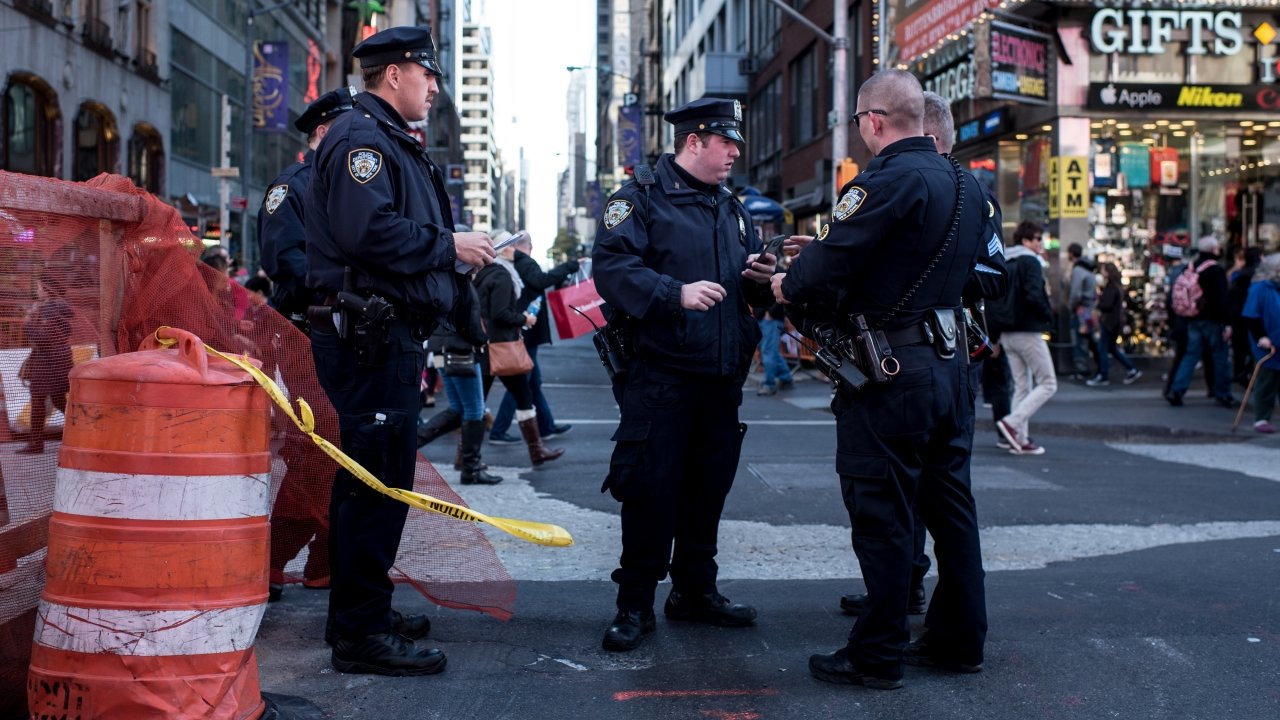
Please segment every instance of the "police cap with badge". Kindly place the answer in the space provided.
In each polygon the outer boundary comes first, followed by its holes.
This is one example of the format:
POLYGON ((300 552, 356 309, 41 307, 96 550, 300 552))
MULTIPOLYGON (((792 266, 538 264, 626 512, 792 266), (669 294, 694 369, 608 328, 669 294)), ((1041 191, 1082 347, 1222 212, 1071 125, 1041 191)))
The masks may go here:
POLYGON ((741 133, 742 119, 742 106, 738 100, 708 97, 693 101, 664 115, 664 119, 675 126, 674 133, 678 135, 697 132, 708 132, 721 135, 739 143, 746 143, 745 139, 741 133))
POLYGON ((439 77, 445 76, 438 63, 435 45, 428 27, 422 26, 402 26, 387 29, 374 34, 355 47, 352 53, 353 57, 359 60, 362 69, 366 69, 393 64, 415 62, 439 77))
POLYGON ((352 109, 355 89, 349 86, 340 89, 328 92, 312 102, 294 123, 295 128, 307 135, 313 133, 318 126, 352 109))

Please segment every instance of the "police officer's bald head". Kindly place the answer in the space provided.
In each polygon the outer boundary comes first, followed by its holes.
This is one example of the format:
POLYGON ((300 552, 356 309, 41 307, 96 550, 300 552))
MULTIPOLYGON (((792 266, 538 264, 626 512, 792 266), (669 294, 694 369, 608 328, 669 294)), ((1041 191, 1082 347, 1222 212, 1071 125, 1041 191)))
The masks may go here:
POLYGON ((921 128, 924 111, 923 90, 917 78, 909 72, 893 69, 879 71, 871 76, 858 90, 858 106, 860 110, 883 110, 881 116, 883 123, 905 137, 923 135, 921 128))

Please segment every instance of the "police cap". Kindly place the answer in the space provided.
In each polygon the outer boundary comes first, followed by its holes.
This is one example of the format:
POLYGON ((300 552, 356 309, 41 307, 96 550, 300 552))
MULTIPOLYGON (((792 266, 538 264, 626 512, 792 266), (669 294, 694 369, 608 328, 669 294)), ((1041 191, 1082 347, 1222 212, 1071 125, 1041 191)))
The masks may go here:
POLYGON ((675 135, 693 132, 708 132, 718 134, 740 143, 745 143, 745 139, 741 133, 742 117, 741 103, 736 100, 708 97, 691 102, 664 115, 664 119, 675 126, 675 135))
POLYGON ((349 86, 344 88, 328 92, 312 102, 294 123, 295 128, 305 134, 310 135, 321 124, 353 108, 354 88, 349 86))
POLYGON ((359 60, 362 69, 366 69, 400 63, 416 62, 437 76, 443 77, 443 72, 438 64, 435 45, 428 27, 422 26, 402 26, 387 29, 374 34, 355 47, 353 51, 353 57, 359 60))

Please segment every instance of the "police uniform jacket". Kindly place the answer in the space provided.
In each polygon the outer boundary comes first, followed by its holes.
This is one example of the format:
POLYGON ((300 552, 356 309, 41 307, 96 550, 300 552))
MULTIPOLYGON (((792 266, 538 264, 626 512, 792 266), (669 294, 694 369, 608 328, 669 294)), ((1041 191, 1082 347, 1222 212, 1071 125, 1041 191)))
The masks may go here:
POLYGON ((314 155, 315 172, 308 195, 306 233, 309 286, 331 293, 343 289, 343 269, 351 266, 354 289, 376 293, 395 303, 401 311, 437 318, 451 311, 464 279, 453 270, 456 258, 451 210, 442 175, 398 113, 382 99, 366 91, 355 96, 353 110, 337 117, 314 155))
POLYGON ((305 313, 306 306, 312 304, 310 294, 306 292, 307 259, 304 231, 304 202, 313 171, 312 161, 314 153, 308 150, 302 162, 292 164, 271 182, 258 217, 258 235, 261 246, 261 261, 263 269, 275 285, 272 301, 274 306, 286 316, 291 312, 305 313))
POLYGON ((757 243, 746 211, 723 184, 706 189, 677 167, 672 154, 663 155, 655 168, 656 183, 647 187, 632 181, 610 197, 598 228, 593 253, 593 273, 599 293, 612 308, 634 318, 636 357, 686 373, 716 376, 744 376, 760 334, 748 304, 767 308, 773 301, 768 286, 741 277, 749 250, 755 252, 757 243), (726 298, 706 312, 682 309, 680 299, 684 284, 703 280, 716 282, 726 289, 726 298))
MULTIPOLYGON (((783 282, 783 293, 790 302, 812 304, 827 311, 864 313, 872 325, 880 324, 919 279, 948 236, 956 208, 958 176, 949 159, 938 154, 931 138, 922 136, 900 140, 887 146, 843 189, 829 225, 823 227, 816 240, 797 257, 783 282)), ((963 289, 978 259, 1001 276, 1006 276, 1002 243, 990 233, 988 198, 972 175, 962 171, 965 193, 956 236, 931 272, 903 308, 885 323, 886 330, 918 325, 929 308, 960 308, 963 289)))

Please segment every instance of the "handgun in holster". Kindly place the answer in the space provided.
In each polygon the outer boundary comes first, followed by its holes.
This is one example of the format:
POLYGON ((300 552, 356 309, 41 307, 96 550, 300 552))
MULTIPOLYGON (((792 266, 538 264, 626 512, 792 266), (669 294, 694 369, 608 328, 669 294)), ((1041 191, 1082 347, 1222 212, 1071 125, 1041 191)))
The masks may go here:
POLYGON ((394 305, 376 294, 365 298, 351 290, 351 268, 347 268, 344 278, 344 290, 336 295, 336 305, 339 317, 338 328, 339 339, 355 347, 358 365, 376 367, 385 364, 389 355, 389 333, 391 321, 395 319, 394 305))
POLYGON ((837 390, 847 398, 851 398, 869 382, 868 377, 859 368, 855 362, 853 349, 848 336, 841 334, 830 323, 819 323, 812 326, 812 335, 819 344, 818 350, 814 353, 815 363, 820 372, 831 379, 837 390))
POLYGON ((864 315, 859 313, 849 316, 853 329, 852 337, 859 363, 871 381, 878 383, 886 383, 899 372, 900 367, 885 334, 882 330, 870 328, 864 315))

